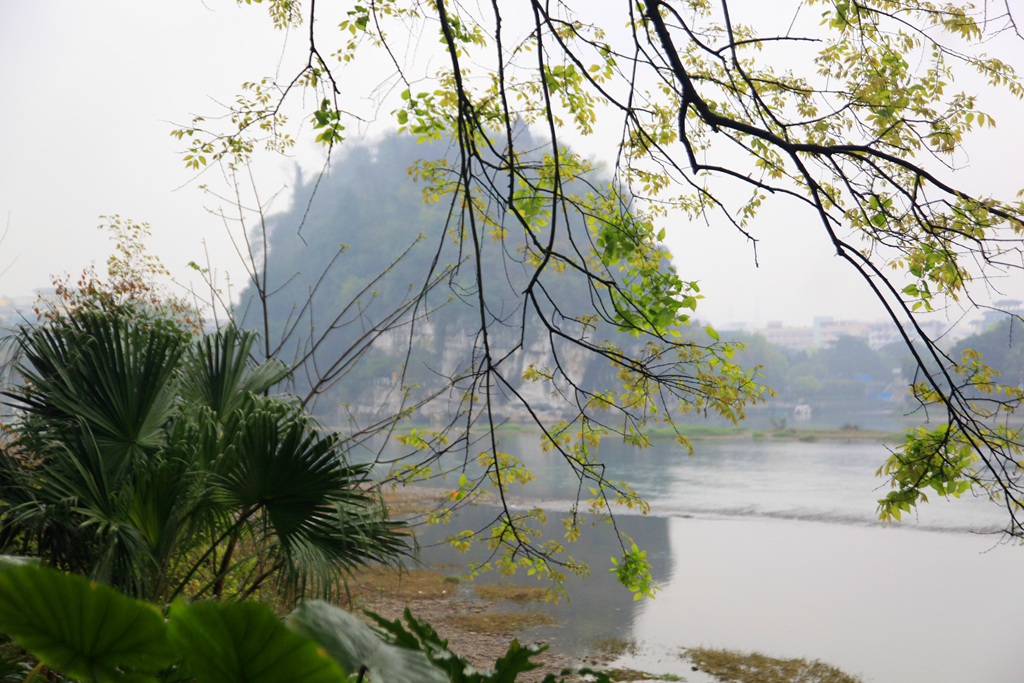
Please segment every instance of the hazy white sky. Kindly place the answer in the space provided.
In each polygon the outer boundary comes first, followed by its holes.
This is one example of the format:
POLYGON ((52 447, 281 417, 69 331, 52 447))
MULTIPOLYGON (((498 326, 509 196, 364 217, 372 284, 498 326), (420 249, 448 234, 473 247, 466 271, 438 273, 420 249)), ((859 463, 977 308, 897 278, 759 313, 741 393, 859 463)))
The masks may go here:
MULTIPOLYGON (((102 265, 111 245, 97 227, 101 215, 115 214, 152 224, 154 234, 150 246, 178 276, 190 260, 203 261, 203 239, 208 241, 216 261, 234 264, 220 223, 203 209, 209 202, 180 161, 180 144, 168 135, 174 123, 187 124, 192 114, 216 110, 213 99, 230 100, 242 82, 274 71, 282 37, 271 28, 264 11, 221 0, 156 3, 122 0, 86 3, 63 0, 44 0, 25 3, 4 3, 0 15, 0 84, 5 104, 0 109, 0 218, 8 228, 0 258, 0 295, 19 296, 48 285, 50 273, 78 273, 93 260, 102 265)), ((285 169, 287 161, 271 160, 268 176, 285 169)))
MULTIPOLYGON (((204 208, 215 204, 197 188, 204 179, 195 180, 179 160, 180 144, 168 135, 174 124, 187 123, 192 114, 216 111, 215 100, 229 101, 243 81, 275 73, 286 35, 273 30, 262 7, 237 7, 233 0, 181 0, 159 3, 119 0, 89 3, 72 0, 5 1, 0 12, 0 94, 0 223, 8 232, 0 248, 0 296, 23 296, 48 285, 50 273, 78 273, 92 261, 102 265, 110 245, 96 226, 101 215, 114 214, 153 224, 154 235, 149 246, 179 278, 186 278, 188 261, 202 261, 207 248, 216 266, 240 274, 222 224, 204 208)), ((717 325, 738 321, 761 324, 772 319, 807 325, 816 314, 848 319, 879 319, 882 313, 864 286, 828 248, 817 225, 793 214, 790 206, 765 211, 758 225, 760 268, 753 268, 752 253, 741 237, 727 228, 680 222, 669 227, 670 243, 683 278, 700 280, 707 296, 697 313, 717 325)), ((1020 118, 1012 111, 1001 116, 999 132, 983 137, 970 165, 986 189, 1012 194, 1024 181, 1014 177, 1024 150, 1020 118)), ((295 160, 267 157, 256 166, 260 185, 267 195, 289 181, 295 160)))

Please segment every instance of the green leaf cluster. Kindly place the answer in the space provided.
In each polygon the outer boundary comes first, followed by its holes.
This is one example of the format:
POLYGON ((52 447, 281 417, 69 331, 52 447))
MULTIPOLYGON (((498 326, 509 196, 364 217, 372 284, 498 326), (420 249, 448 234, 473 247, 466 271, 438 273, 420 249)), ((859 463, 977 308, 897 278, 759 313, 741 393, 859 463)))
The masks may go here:
POLYGON ((332 106, 330 100, 325 98, 321 103, 320 107, 313 115, 313 129, 319 132, 314 140, 329 147, 344 140, 343 132, 346 128, 341 122, 341 112, 332 106))
POLYGON ((975 467, 979 459, 969 441, 946 425, 932 429, 920 426, 907 433, 904 445, 892 454, 876 474, 889 478, 893 488, 885 497, 879 500, 878 513, 880 519, 888 521, 901 519, 902 514, 910 512, 919 502, 928 502, 924 490, 930 489, 941 496, 957 498, 971 490, 977 478, 975 467))
POLYGON ((609 570, 616 574, 618 581, 634 593, 634 600, 645 598, 653 598, 657 587, 652 578, 650 571, 650 564, 646 556, 646 551, 639 549, 634 542, 621 559, 611 558, 613 568, 609 570))

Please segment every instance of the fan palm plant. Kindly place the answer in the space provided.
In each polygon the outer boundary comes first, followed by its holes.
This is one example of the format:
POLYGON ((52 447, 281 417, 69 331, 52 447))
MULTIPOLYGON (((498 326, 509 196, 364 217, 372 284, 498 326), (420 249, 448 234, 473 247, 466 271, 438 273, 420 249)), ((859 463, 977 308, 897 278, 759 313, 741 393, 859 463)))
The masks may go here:
POLYGON ((363 563, 395 560, 405 548, 402 525, 391 521, 369 483, 369 467, 346 463, 342 438, 323 431, 296 402, 267 393, 287 372, 276 361, 257 366, 249 361, 254 336, 229 328, 195 339, 172 324, 154 324, 111 311, 83 310, 20 333, 22 387, 6 393, 22 415, 0 459, 0 542, 5 550, 35 553, 53 565, 109 583, 132 595, 161 601, 180 594, 247 597, 273 577, 301 590, 328 590, 346 570, 363 563))

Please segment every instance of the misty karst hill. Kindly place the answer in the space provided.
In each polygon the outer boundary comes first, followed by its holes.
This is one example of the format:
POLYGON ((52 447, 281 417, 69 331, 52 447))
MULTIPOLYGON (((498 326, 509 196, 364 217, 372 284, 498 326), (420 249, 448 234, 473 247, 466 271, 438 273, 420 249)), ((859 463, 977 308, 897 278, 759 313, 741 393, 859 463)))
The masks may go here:
MULTIPOLYGON (((394 412, 403 397, 416 402, 442 390, 460 376, 480 347, 481 287, 485 295, 486 316, 500 323, 489 332, 488 344, 501 357, 506 377, 518 379, 509 390, 522 394, 539 413, 565 411, 565 402, 550 396, 550 385, 522 379, 534 368, 570 372, 582 387, 613 383, 614 368, 572 344, 540 339, 547 330, 524 313, 520 295, 533 271, 529 250, 493 238, 479 246, 485 279, 477 283, 474 268, 457 268, 470 247, 450 231, 450 201, 443 195, 424 201, 424 186, 409 171, 420 160, 444 156, 443 144, 422 145, 407 137, 391 136, 371 146, 350 145, 319 179, 296 178, 292 206, 266 220, 266 327, 260 297, 251 282, 243 292, 235 312, 241 326, 268 334, 271 351, 285 362, 315 348, 315 359, 297 370, 294 390, 302 396, 337 358, 344 358, 312 404, 318 414, 330 424, 341 425, 354 416, 365 419, 394 412)), ((565 326, 584 327, 573 319, 595 305, 585 277, 566 269, 556 274, 541 305, 565 326)), ((420 407, 419 416, 444 419, 460 398, 453 394, 420 407)), ((597 320, 586 325, 594 340, 617 335, 620 346, 634 342, 597 320)), ((571 239, 588 244, 591 237, 582 221, 569 222, 571 239)), ((260 250, 265 236, 254 233, 250 242, 260 250)), ((264 277, 261 250, 255 258, 259 278, 264 277)), ((498 400, 499 413, 508 404, 498 400)))

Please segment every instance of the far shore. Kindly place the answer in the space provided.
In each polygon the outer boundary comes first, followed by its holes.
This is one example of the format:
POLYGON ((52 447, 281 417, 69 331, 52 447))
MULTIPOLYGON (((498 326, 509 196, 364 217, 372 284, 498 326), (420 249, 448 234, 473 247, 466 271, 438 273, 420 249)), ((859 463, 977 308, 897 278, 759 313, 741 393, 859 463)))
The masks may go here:
MULTIPOLYGON (((811 442, 815 441, 838 442, 871 442, 888 443, 897 442, 903 439, 902 433, 896 432, 868 430, 857 427, 847 427, 828 429, 786 427, 768 429, 751 429, 739 426, 723 427, 700 425, 683 425, 678 428, 678 433, 691 441, 724 440, 747 440, 798 441, 811 442)), ((671 428, 660 427, 647 431, 648 436, 652 438, 675 438, 676 434, 671 428)))
MULTIPOLYGON (((892 444, 902 442, 905 436, 902 432, 870 430, 854 426, 835 428, 815 428, 783 427, 767 429, 757 429, 740 426, 686 425, 682 424, 674 427, 662 425, 644 430, 649 439, 676 439, 681 436, 691 442, 712 441, 765 441, 840 442, 844 443, 859 442, 870 442, 892 444)), ((515 422, 505 422, 495 427, 498 434, 541 434, 535 425, 515 422)), ((430 429, 430 424, 404 424, 405 429, 430 429)))

